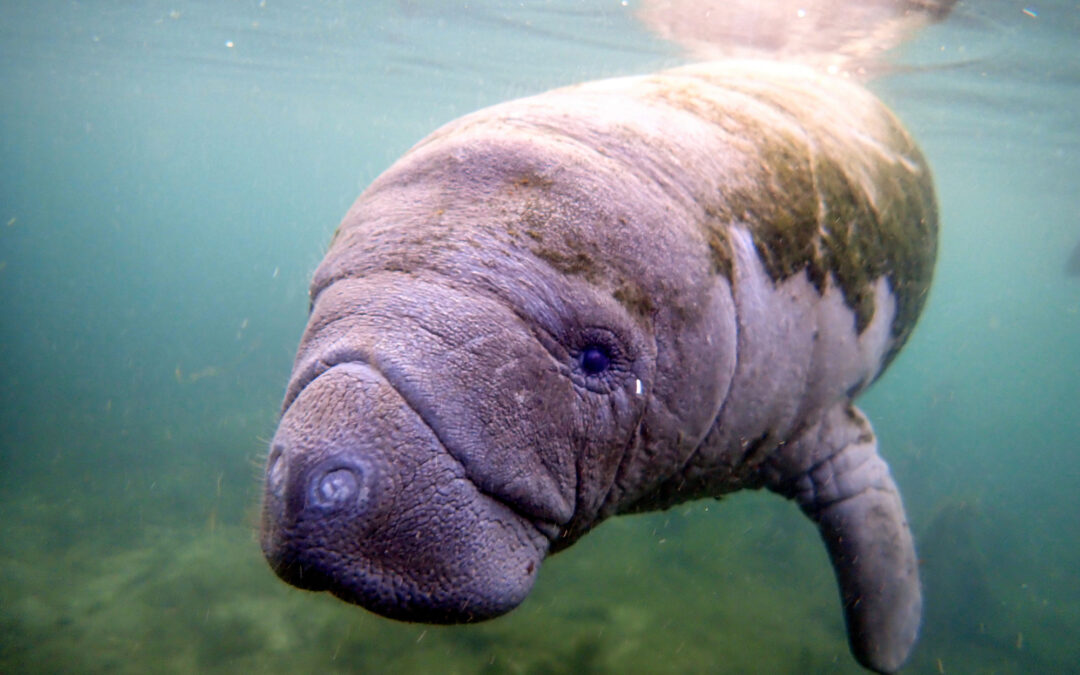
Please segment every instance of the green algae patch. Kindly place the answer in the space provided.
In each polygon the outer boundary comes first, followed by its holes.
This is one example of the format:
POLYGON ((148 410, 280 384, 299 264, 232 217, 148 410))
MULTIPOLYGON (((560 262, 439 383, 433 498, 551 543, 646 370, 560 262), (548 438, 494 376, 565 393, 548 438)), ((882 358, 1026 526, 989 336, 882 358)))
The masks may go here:
POLYGON ((613 296, 632 316, 645 317, 650 317, 656 309, 655 304, 648 292, 637 283, 627 280, 614 290, 613 296))
POLYGON ((533 249, 534 254, 564 274, 577 276, 590 277, 595 269, 595 263, 592 257, 584 252, 578 251, 570 253, 551 247, 538 246, 533 249))
POLYGON ((829 282, 835 284, 852 310, 860 333, 871 323, 875 312, 874 282, 885 276, 898 304, 892 327, 894 344, 887 358, 891 359, 909 335, 927 298, 936 254, 937 210, 930 172, 920 152, 894 116, 868 93, 830 78, 775 77, 736 70, 714 74, 702 69, 648 79, 646 100, 689 113, 714 127, 734 156, 740 156, 740 176, 716 176, 714 192, 700 197, 705 216, 702 227, 716 270, 731 278, 731 251, 727 231, 732 225, 746 226, 769 277, 777 283, 803 272, 821 293, 829 282))
POLYGON ((520 192, 513 197, 522 203, 519 213, 511 215, 510 230, 515 221, 522 228, 525 235, 524 241, 533 255, 544 261, 563 274, 582 277, 594 282, 601 276, 602 268, 595 247, 573 228, 566 227, 566 223, 574 221, 573 217, 560 207, 552 181, 538 177, 521 177, 511 183, 520 192))
POLYGON ((705 234, 709 250, 711 267, 713 272, 726 278, 730 281, 733 277, 733 260, 734 256, 730 240, 724 227, 719 227, 715 221, 720 217, 716 211, 706 208, 706 215, 714 221, 704 226, 705 234))

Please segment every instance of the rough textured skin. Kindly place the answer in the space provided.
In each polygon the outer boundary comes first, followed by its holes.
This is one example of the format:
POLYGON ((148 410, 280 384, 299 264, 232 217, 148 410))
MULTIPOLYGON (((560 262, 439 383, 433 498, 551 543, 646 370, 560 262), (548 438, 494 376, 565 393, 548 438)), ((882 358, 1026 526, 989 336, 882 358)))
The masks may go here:
POLYGON ((909 137, 883 105, 858 86, 796 66, 745 62, 696 66, 649 76, 593 82, 489 108, 451 123, 419 143, 363 193, 345 218, 312 282, 312 314, 300 346, 267 467, 262 530, 263 551, 279 575, 296 586, 325 591, 393 618, 435 622, 473 621, 504 613, 523 600, 545 555, 568 546, 609 515, 657 508, 745 488, 766 487, 795 500, 818 525, 835 566, 854 654, 867 667, 888 672, 901 667, 918 633, 921 599, 913 546, 900 499, 867 422, 850 401, 876 378, 909 335, 928 290, 935 252, 936 212, 929 170, 909 137))

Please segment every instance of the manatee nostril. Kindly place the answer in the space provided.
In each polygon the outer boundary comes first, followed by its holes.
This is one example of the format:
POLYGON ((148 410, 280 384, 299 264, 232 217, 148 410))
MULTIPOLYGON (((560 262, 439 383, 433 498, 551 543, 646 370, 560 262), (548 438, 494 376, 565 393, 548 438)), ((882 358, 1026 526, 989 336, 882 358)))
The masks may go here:
POLYGON ((315 471, 309 483, 308 492, 309 505, 324 509, 337 509, 361 505, 366 498, 367 488, 363 480, 363 470, 355 466, 333 463, 315 471))
POLYGON ((272 448, 268 458, 267 469, 267 474, 268 484, 272 492, 279 497, 282 495, 287 475, 286 462, 283 461, 284 451, 284 447, 280 444, 275 444, 272 448))
POLYGON ((317 499, 324 503, 340 503, 349 499, 358 489, 356 477, 350 469, 338 469, 323 475, 317 487, 317 499))

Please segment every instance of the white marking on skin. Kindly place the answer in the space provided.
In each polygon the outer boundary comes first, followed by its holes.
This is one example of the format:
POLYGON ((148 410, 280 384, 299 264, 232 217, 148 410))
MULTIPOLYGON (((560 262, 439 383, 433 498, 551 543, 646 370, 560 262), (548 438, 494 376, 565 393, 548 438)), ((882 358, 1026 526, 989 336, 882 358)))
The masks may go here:
POLYGON ((643 384, 640 379, 636 379, 635 390, 636 395, 640 396, 643 392, 643 384))
POLYGON ((799 424, 820 414, 822 410, 836 404, 852 387, 870 381, 880 371, 881 362, 891 343, 891 327, 895 312, 895 300, 885 277, 874 281, 875 314, 861 336, 855 330, 855 314, 831 274, 820 293, 803 271, 777 283, 771 280, 754 246, 749 229, 737 225, 728 230, 736 264, 734 289, 740 330, 739 361, 719 427, 725 431, 716 437, 716 454, 737 446, 739 438, 757 438, 769 432, 781 439, 799 424))

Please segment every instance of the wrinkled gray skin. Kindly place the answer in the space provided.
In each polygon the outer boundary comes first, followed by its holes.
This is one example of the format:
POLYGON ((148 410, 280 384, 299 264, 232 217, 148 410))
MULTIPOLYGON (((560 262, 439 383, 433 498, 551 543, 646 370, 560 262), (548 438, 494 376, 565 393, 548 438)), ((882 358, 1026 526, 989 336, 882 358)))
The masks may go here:
MULTIPOLYGON (((884 174, 896 189, 930 195, 930 211, 897 215, 928 232, 924 251, 932 264, 935 224, 928 171, 896 121, 872 96, 849 83, 795 67, 748 63, 693 68, 582 85, 489 108, 451 123, 421 142, 373 183, 349 211, 313 281, 311 318, 302 339, 267 466, 261 538, 266 557, 283 580, 305 589, 322 590, 395 619, 440 623, 477 621, 506 613, 524 600, 546 555, 568 546, 608 516, 657 508, 746 488, 766 487, 796 501, 820 530, 836 570, 853 653, 864 666, 887 673, 901 667, 916 638, 922 608, 915 554, 901 500, 867 421, 850 400, 878 376, 911 328, 895 321, 908 284, 895 290, 887 273, 861 280, 873 315, 858 329, 852 305, 832 276, 817 285, 803 268, 781 274, 763 264, 763 251, 783 258, 785 237, 763 239, 752 208, 735 209, 733 194, 772 195, 756 182, 785 171, 767 151, 773 133, 809 139, 811 151, 839 153, 852 188, 875 205, 884 174)), ((879 237, 873 222, 853 223, 856 236, 879 237)), ((841 250, 830 264, 853 264, 841 250)))

